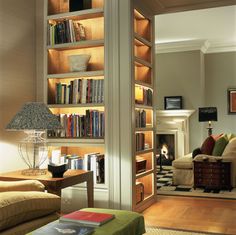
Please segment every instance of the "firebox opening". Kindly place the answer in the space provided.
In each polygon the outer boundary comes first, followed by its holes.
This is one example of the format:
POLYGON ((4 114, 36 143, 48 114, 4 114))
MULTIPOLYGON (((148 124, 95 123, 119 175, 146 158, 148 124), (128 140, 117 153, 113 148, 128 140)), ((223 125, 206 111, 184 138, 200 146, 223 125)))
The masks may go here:
POLYGON ((175 138, 174 134, 157 134, 156 137, 156 145, 157 153, 156 160, 157 160, 156 164, 162 168, 162 166, 170 166, 172 165, 172 161, 175 160, 175 138))

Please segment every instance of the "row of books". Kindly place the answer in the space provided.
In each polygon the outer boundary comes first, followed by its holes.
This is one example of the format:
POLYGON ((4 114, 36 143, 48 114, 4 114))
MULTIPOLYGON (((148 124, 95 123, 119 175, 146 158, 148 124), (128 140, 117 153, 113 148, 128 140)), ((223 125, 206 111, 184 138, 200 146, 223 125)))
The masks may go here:
POLYGON ((136 151, 141 151, 145 149, 145 134, 143 133, 136 133, 136 151))
POLYGON ((70 43, 82 40, 86 40, 85 28, 84 27, 78 20, 64 19, 65 20, 54 22, 50 22, 48 25, 47 31, 48 39, 48 45, 52 45, 64 43, 70 43))
POLYGON ((99 103, 103 103, 104 101, 104 80, 86 79, 78 79, 70 81, 70 84, 56 83, 55 96, 55 104, 74 104, 99 103))
POLYGON ((48 131, 48 137, 57 137, 78 138, 85 137, 96 138, 100 138, 104 137, 105 131, 104 111, 92 110, 85 110, 86 115, 74 114, 60 114, 59 113, 58 118, 63 128, 62 130, 58 130, 48 131))
POLYGON ((135 99, 135 103, 138 104, 150 106, 152 106, 152 100, 153 98, 152 91, 151 89, 147 89, 142 87, 138 88, 141 89, 141 97, 139 99, 135 99))
POLYGON ((101 184, 101 183, 105 183, 105 159, 104 154, 96 153, 87 153, 89 154, 85 154, 83 157, 76 155, 63 155, 62 158, 62 162, 67 163, 68 163, 68 168, 71 169, 80 169, 84 170, 93 171, 94 183, 101 184))
POLYGON ((136 128, 145 128, 146 126, 146 111, 144 110, 135 110, 135 124, 136 128))

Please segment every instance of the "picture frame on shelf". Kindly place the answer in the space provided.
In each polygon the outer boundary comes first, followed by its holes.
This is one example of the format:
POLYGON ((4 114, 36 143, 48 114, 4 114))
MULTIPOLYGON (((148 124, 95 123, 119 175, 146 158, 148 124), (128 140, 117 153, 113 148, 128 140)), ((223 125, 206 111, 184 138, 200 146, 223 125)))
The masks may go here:
POLYGON ((183 101, 182 96, 165 96, 164 99, 164 109, 167 110, 175 110, 182 109, 183 107, 183 101))
POLYGON ((228 100, 228 113, 231 114, 236 114, 236 88, 230 88, 227 90, 228 100))

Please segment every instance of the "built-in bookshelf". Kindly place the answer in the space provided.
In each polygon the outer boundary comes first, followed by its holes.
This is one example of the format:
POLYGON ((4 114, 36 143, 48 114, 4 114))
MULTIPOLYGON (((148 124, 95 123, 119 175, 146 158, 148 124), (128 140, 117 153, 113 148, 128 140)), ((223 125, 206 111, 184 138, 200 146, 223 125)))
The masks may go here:
MULTIPOLYGON (((57 115, 63 127, 62 130, 48 132, 48 140, 51 154, 58 151, 63 159, 64 156, 70 163, 72 169, 78 169, 93 170, 95 165, 101 159, 100 155, 104 157, 104 167, 105 175, 104 180, 97 181, 94 177, 95 188, 107 189, 107 177, 108 173, 106 172, 107 164, 105 141, 105 98, 104 94, 105 86, 105 64, 104 53, 105 49, 104 36, 104 0, 91 0, 92 6, 88 9, 70 11, 69 0, 47 0, 45 16, 45 29, 46 33, 45 42, 45 55, 46 59, 45 68, 45 101, 52 112, 57 115), (93 159, 90 167, 86 162, 88 155, 93 159), (81 64, 81 60, 87 60, 87 62, 81 64)), ((97 173, 94 169, 95 177, 97 173)))
POLYGON ((135 201, 133 204, 133 210, 140 211, 149 206, 154 201, 156 196, 155 181, 156 174, 155 163, 155 147, 154 132, 155 128, 154 119, 154 104, 153 100, 154 88, 153 76, 154 72, 153 65, 153 31, 152 27, 153 23, 153 18, 147 16, 138 9, 134 9, 133 14, 133 84, 133 110, 135 117, 135 123, 133 123, 133 134, 134 138, 133 145, 133 159, 135 172, 134 183, 135 201))

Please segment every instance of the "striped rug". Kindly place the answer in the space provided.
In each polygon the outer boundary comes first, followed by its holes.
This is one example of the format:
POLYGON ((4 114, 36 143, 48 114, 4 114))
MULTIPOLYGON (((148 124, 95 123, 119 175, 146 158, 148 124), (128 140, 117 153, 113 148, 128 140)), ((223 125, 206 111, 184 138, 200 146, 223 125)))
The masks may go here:
POLYGON ((198 232, 184 231, 178 230, 166 229, 154 227, 146 227, 146 231, 145 235, 205 235, 214 234, 212 233, 204 233, 198 232))

